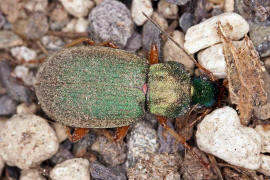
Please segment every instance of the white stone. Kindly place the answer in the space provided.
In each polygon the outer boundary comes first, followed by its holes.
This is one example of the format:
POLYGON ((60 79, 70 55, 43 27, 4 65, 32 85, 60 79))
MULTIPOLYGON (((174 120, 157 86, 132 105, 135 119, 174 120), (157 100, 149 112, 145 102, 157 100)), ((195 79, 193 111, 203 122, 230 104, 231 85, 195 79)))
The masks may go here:
POLYGON ((168 23, 166 19, 161 15, 158 13, 154 12, 152 16, 152 20, 160 26, 163 31, 166 31, 168 27, 168 23))
MULTIPOLYGON (((184 65, 186 69, 190 71, 192 74, 194 66, 194 62, 192 60, 184 51, 184 50, 176 46, 176 44, 169 39, 168 39, 165 44, 163 50, 164 61, 166 62, 169 61, 175 61, 180 63, 184 65)), ((175 30, 172 35, 172 39, 176 41, 179 45, 183 47, 184 41, 184 35, 182 32, 175 30)))
POLYGON ((178 14, 178 6, 176 4, 170 3, 165 0, 160 0, 158 4, 158 12, 164 16, 165 18, 172 19, 176 19, 178 14))
POLYGON ((74 28, 75 32, 81 33, 82 32, 87 32, 88 24, 89 24, 88 20, 87 20, 83 18, 79 18, 76 23, 74 28))
POLYGON ((16 76, 17 77, 23 80, 23 81, 26 85, 33 86, 35 79, 33 72, 29 70, 29 68, 23 65, 17 65, 13 72, 14 72, 14 73, 16 76))
POLYGON ((72 19, 62 30, 62 31, 67 32, 74 32, 77 21, 77 19, 72 19))
POLYGON ((27 169, 29 170, 24 170, 22 171, 20 176, 20 180, 46 180, 45 177, 42 176, 37 169, 27 169))
POLYGON ((225 58, 223 52, 223 44, 217 44, 215 45, 210 47, 206 49, 199 52, 198 55, 198 62, 204 67, 208 70, 213 73, 214 76, 221 79, 226 78, 227 74, 226 69, 226 63, 225 58))
POLYGON ((261 158, 262 162, 260 168, 257 170, 260 172, 266 175, 266 176, 270 176, 270 156, 262 155, 261 154, 261 158))
POLYGON ((22 114, 14 116, 5 122, 0 132, 0 154, 6 163, 11 166, 16 166, 22 169, 28 169, 35 166, 39 164, 43 161, 50 158, 57 152, 59 144, 58 145, 58 140, 53 129, 49 125, 46 120, 38 116, 29 114, 22 114))
POLYGON ((37 105, 34 103, 28 105, 25 103, 21 103, 23 104, 18 105, 16 110, 17 112, 17 114, 35 114, 37 110, 37 105))
POLYGON ((227 106, 222 108, 217 109, 205 117, 202 122, 198 125, 198 129, 196 133, 196 138, 198 146, 201 150, 214 155, 218 157, 231 164, 249 169, 255 170, 259 168, 261 163, 261 159, 260 154, 262 141, 260 136, 253 128, 245 127, 240 124, 240 120, 237 113, 234 109, 227 106))
POLYGON ((262 138, 262 148, 261 152, 269 152, 270 154, 270 131, 269 127, 264 128, 264 126, 262 125, 257 125, 255 129, 260 135, 262 138))
POLYGON ((51 179, 54 180, 90 180, 89 163, 89 161, 85 159, 81 158, 73 158, 75 159, 70 159, 58 164, 51 170, 50 175, 51 179))
POLYGON ((224 3, 224 12, 233 12, 234 10, 234 0, 225 0, 224 3))
POLYGON ((151 17, 153 12, 153 8, 152 5, 151 0, 133 0, 132 2, 131 11, 131 15, 136 25, 140 26, 144 24, 145 23, 147 19, 143 14, 144 13, 149 17, 151 17))
POLYGON ((76 17, 83 17, 87 16, 90 10, 90 9, 94 7, 94 2, 90 0, 60 0, 67 12, 76 17))
POLYGON ((65 128, 62 124, 58 123, 53 123, 53 126, 59 141, 59 143, 67 139, 68 136, 67 135, 65 128))
POLYGON ((185 37, 185 42, 184 46, 187 51, 192 54, 200 50, 215 44, 221 42, 221 40, 218 35, 217 32, 217 22, 219 22, 220 21, 222 25, 226 25, 228 22, 232 27, 232 31, 227 36, 233 40, 238 40, 244 36, 249 30, 249 26, 245 19, 238 14, 236 13, 228 12, 217 16, 212 17, 201 23, 193 26, 188 29, 186 34, 185 37))
POLYGON ((35 51, 24 46, 19 46, 21 47, 15 47, 11 49, 11 53, 13 57, 14 57, 18 60, 23 60, 27 61, 31 60, 36 59, 37 55, 35 51))
POLYGON ((45 12, 47 10, 48 0, 29 0, 31 1, 26 1, 24 4, 24 8, 30 11, 36 11, 45 12))
POLYGON ((1 156, 0 157, 0 177, 1 177, 3 169, 5 164, 1 156))

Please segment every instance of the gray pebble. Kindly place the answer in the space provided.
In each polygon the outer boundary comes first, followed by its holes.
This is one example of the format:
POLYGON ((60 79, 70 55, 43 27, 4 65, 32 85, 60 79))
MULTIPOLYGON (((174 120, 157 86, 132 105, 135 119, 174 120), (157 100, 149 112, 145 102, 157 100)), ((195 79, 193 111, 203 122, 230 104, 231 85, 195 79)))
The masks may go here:
POLYGON ((91 11, 88 18, 89 22, 88 31, 89 32, 91 37, 95 41, 100 42, 105 41, 109 41, 114 43, 121 48, 123 48, 126 44, 128 40, 131 36, 133 32, 133 26, 134 26, 133 22, 131 18, 130 12, 124 4, 118 1, 112 0, 105 0, 101 3, 91 11))
POLYGON ((180 6, 183 5, 184 5, 191 0, 165 0, 169 3, 175 4, 180 6))
POLYGON ((79 141, 73 144, 73 151, 72 149, 73 154, 77 157, 81 157, 87 152, 88 146, 90 149, 90 147, 94 142, 96 140, 96 136, 94 132, 93 134, 93 131, 91 131, 79 141))
POLYGON ((156 44, 157 47, 159 52, 161 52, 161 40, 160 38, 161 32, 152 22, 148 20, 144 25, 142 34, 143 38, 142 40, 143 48, 146 52, 149 52, 152 44, 156 44))
POLYGON ((0 49, 8 48, 20 45, 24 44, 23 43, 22 39, 18 36, 12 32, 10 31, 6 31, 2 30, 4 31, 0 31, 0 49))
POLYGON ((100 180, 125 180, 121 174, 119 176, 114 170, 110 168, 105 167, 105 166, 100 163, 96 161, 94 162, 90 165, 90 171, 92 178, 100 180))
POLYGON ((30 89, 29 89, 26 87, 17 83, 15 77, 14 79, 11 75, 12 70, 8 63, 5 61, 0 61, 0 80, 2 84, 6 89, 9 96, 13 99, 17 101, 22 102, 30 103, 32 95, 30 89))
POLYGON ((136 32, 134 32, 132 36, 129 39, 126 45, 125 49, 128 51, 135 52, 141 48, 142 44, 142 35, 136 32))
POLYGON ((49 29, 49 25, 48 22, 47 17, 44 13, 36 12, 37 13, 33 13, 28 19, 23 19, 14 24, 14 31, 20 35, 26 38, 31 40, 40 39, 46 34, 49 29))
POLYGON ((2 96, 0 98, 0 116, 6 116, 10 115, 15 114, 16 110, 16 107, 17 103, 12 99, 8 96, 6 95, 2 96))
POLYGON ((50 162, 54 164, 58 164, 61 163, 66 160, 74 158, 74 156, 68 149, 64 147, 65 146, 61 144, 59 147, 59 148, 56 154, 55 153, 51 159, 50 157, 50 162))
POLYGON ((0 13, 0 29, 3 27, 6 21, 5 18, 1 12, 0 13))
POLYGON ((194 18, 193 14, 189 13, 190 12, 186 12, 182 14, 179 20, 179 25, 182 29, 185 33, 189 27, 190 28, 193 24, 193 20, 194 18))

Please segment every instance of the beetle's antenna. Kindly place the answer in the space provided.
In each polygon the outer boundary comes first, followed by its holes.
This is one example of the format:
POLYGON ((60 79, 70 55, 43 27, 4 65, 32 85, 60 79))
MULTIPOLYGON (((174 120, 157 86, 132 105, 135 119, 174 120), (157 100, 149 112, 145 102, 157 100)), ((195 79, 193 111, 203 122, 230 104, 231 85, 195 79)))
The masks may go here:
POLYGON ((212 82, 213 81, 217 81, 217 80, 214 76, 212 72, 209 71, 201 65, 187 52, 186 51, 183 47, 170 36, 169 33, 168 33, 161 28, 160 25, 155 22, 143 12, 142 12, 145 17, 152 23, 169 39, 178 47, 183 50, 183 51, 186 55, 190 57, 190 58, 198 68, 202 69, 206 74, 208 74, 212 82))

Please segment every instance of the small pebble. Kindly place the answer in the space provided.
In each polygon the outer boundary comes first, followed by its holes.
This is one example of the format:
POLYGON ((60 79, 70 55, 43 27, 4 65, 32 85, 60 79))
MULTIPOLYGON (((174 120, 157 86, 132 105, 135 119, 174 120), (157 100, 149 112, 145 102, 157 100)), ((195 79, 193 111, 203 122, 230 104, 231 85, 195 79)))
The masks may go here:
POLYGON ((134 32, 132 36, 129 39, 126 45, 125 49, 128 51, 135 52, 141 48, 142 46, 142 35, 136 32, 134 32))
POLYGON ((0 31, 0 49, 9 48, 16 46, 22 45, 23 43, 22 39, 11 31, 0 31))
POLYGON ((270 152, 270 126, 268 125, 257 125, 255 129, 257 132, 258 133, 259 133, 262 139, 262 147, 261 152, 270 152))
POLYGON ((6 21, 5 18, 1 12, 0 10, 0 29, 3 27, 6 21))
POLYGON ((234 1, 236 0, 224 0, 224 12, 233 12, 234 10, 234 1))
POLYGON ((5 164, 1 156, 0 157, 0 177, 1 177, 3 169, 5 165, 5 164))
POLYGON ((166 18, 171 19, 176 19, 178 15, 178 9, 177 5, 169 3, 168 2, 164 0, 160 0, 158 4, 158 12, 166 18))
POLYGON ((65 10, 62 6, 63 5, 58 4, 57 5, 49 15, 50 21, 50 29, 55 31, 59 30, 58 31, 62 29, 69 21, 68 13, 65 10))
POLYGON ((223 52, 223 44, 217 44, 199 52, 198 55, 198 62, 204 67, 211 72, 212 72, 214 76, 220 79, 223 79, 227 77, 226 67, 226 63, 225 58, 223 52))
POLYGON ((63 162, 64 161, 74 158, 74 156, 62 143, 59 147, 59 148, 56 154, 55 154, 50 158, 50 162, 53 164, 58 164, 63 162))
POLYGON ((6 95, 4 95, 0 97, 0 116, 7 116, 12 115, 16 113, 16 108, 17 104, 16 101, 15 101, 8 96, 6 95))
MULTIPOLYGON (((192 75, 194 67, 194 63, 190 57, 184 52, 184 50, 176 46, 176 44, 169 39, 168 39, 165 44, 163 50, 164 60, 165 62, 170 61, 175 61, 184 65, 187 71, 188 70, 192 75)), ((175 30, 172 35, 172 39, 174 40, 183 47, 184 41, 184 35, 182 32, 175 30)))
POLYGON ((207 115, 197 127, 196 138, 198 146, 201 150, 214 155, 233 165, 255 170, 259 168, 261 163, 260 153, 262 141, 260 136, 254 129, 244 126, 240 124, 240 120, 235 110, 227 106, 226 107, 220 108, 207 115))
POLYGON ((118 47, 123 48, 133 33, 134 24, 131 18, 130 12, 125 5, 121 2, 113 0, 105 0, 94 8, 89 15, 88 20, 89 22, 88 31, 93 40, 97 42, 109 41, 115 43, 118 47))
POLYGON ((175 4, 181 6, 186 4, 186 3, 190 1, 191 0, 165 0, 169 3, 175 4))
POLYGON ((193 24, 194 15, 189 12, 186 12, 182 14, 179 20, 179 25, 181 29, 185 32, 190 28, 193 24))
POLYGON ((50 178, 53 180, 90 180, 89 163, 89 161, 85 159, 81 158, 73 158, 75 159, 70 159, 58 164, 51 170, 50 174, 50 178))
POLYGON ((29 105, 28 103, 28 105, 25 103, 23 103, 17 106, 17 114, 35 114, 37 111, 37 105, 34 103, 33 103, 29 105))
POLYGON ((46 178, 41 175, 37 169, 27 169, 29 170, 24 170, 22 171, 20 176, 20 180, 46 180, 46 178))
POLYGON ((66 26, 61 30, 64 32, 74 32, 75 30, 75 26, 77 22, 77 20, 75 19, 71 19, 73 20, 70 20, 66 26))
MULTIPOLYGON (((146 52, 150 52, 151 46, 153 44, 155 44, 157 46, 158 52, 161 52, 161 43, 160 36, 161 32, 153 23, 148 20, 144 25, 143 27, 142 38, 142 42, 143 48, 146 52)), ((159 56, 161 56, 161 53, 159 53, 159 56)))
POLYGON ((61 38, 54 36, 43 36, 41 40, 42 44, 47 48, 45 49, 56 51, 62 49, 62 46, 63 48, 65 44, 61 38))
POLYGON ((90 149, 91 145, 95 142, 96 138, 96 134, 91 131, 86 135, 79 141, 75 143, 74 143, 73 147, 72 152, 75 156, 76 157, 81 157, 85 155, 88 149, 90 149))
POLYGON ((44 160, 48 159, 56 153, 58 149, 58 141, 54 131, 49 125, 46 120, 42 118, 35 115, 27 114, 22 114, 20 115, 16 115, 11 118, 4 124, 3 128, 0 132, 0 150, 1 148, 0 154, 6 163, 11 166, 16 166, 22 169, 28 169, 35 166, 39 164, 44 160))
POLYGON ((176 154, 171 154, 169 155, 165 153, 163 154, 151 154, 149 158, 143 158, 138 161, 134 166, 128 169, 127 175, 129 180, 133 180, 142 179, 142 180, 151 179, 156 180, 160 179, 169 180, 178 180, 180 179, 180 175, 178 172, 179 167, 180 169, 181 160, 180 156, 176 154))
POLYGON ((65 8, 67 12, 76 17, 78 17, 78 18, 87 16, 89 12, 94 6, 95 5, 93 1, 89 0, 60 0, 63 5, 65 8))
POLYGON ((25 85, 32 86, 34 85, 35 78, 33 72, 29 70, 30 69, 23 65, 19 65, 17 66, 16 67, 13 72, 16 76, 17 77, 21 79, 25 85))
POLYGON ((261 155, 261 158, 262 162, 260 168, 257 170, 260 172, 266 175, 266 176, 270 176, 270 156, 266 155, 261 155))
POLYGON ((153 12, 153 8, 152 5, 151 0, 133 0, 132 2, 131 11, 131 15, 136 25, 140 26, 144 24, 147 20, 147 16, 146 18, 143 13, 144 13, 149 17, 151 17, 153 12))
POLYGON ((14 57, 18 60, 23 60, 27 61, 31 60, 36 59, 37 55, 35 51, 26 47, 27 46, 21 46, 19 47, 15 47, 11 49, 11 53, 13 57, 14 57))
POLYGON ((126 180, 126 178, 124 178, 120 175, 114 171, 113 170, 113 169, 106 167, 98 162, 96 161, 92 163, 91 162, 90 169, 90 170, 92 178, 100 180, 126 180))
POLYGON ((22 19, 17 21, 14 25, 14 28, 13 28, 16 33, 27 39, 32 40, 40 39, 46 34, 49 29, 49 25, 48 22, 47 17, 44 13, 38 12, 36 12, 26 19, 22 19))
POLYGON ((259 53, 261 57, 266 57, 270 55, 270 26, 268 25, 258 24, 254 23, 250 23, 250 33, 249 31, 250 38, 254 45, 256 49, 259 53))
POLYGON ((224 13, 220 15, 212 17, 201 23, 193 26, 188 29, 186 34, 185 37, 185 41, 184 46, 187 51, 192 54, 200 50, 215 44, 221 42, 221 41, 217 33, 217 23, 219 20, 223 26, 227 23, 229 23, 232 27, 232 31, 227 36, 233 40, 238 40, 244 36, 249 30, 249 26, 245 19, 243 18, 239 15, 235 13, 233 13, 227 12, 229 13, 224 13))
POLYGON ((87 32, 88 25, 88 21, 87 20, 83 18, 79 18, 76 23, 75 26, 74 30, 76 31, 74 32, 82 33, 83 32, 87 32))
POLYGON ((48 0, 30 0, 24 3, 24 8, 28 10, 29 11, 34 12, 36 11, 45 12, 47 8, 48 4, 48 0))
POLYGON ((53 123, 53 127, 56 133, 56 135, 58 138, 59 143, 60 143, 65 140, 66 140, 68 136, 67 135, 64 125, 63 125, 59 123, 53 123))
POLYGON ((124 143, 120 143, 112 142, 105 137, 103 136, 99 136, 91 147, 92 150, 97 152, 102 155, 103 158, 106 163, 112 166, 115 166, 124 163, 126 159, 126 150, 125 145, 124 143))
POLYGON ((22 102, 30 103, 31 101, 31 91, 26 87, 17 83, 16 79, 10 75, 12 72, 12 70, 10 66, 7 62, 8 61, 0 61, 0 80, 2 84, 7 91, 8 95, 13 99, 17 101, 22 102))
MULTIPOLYGON (((191 151, 187 151, 185 154, 184 162, 182 164, 181 169, 181 173, 183 173, 183 178, 186 180, 192 180, 217 179, 211 168, 205 168, 194 155, 191 151)), ((207 156, 201 151, 200 150, 196 148, 192 148, 192 150, 204 160, 204 162, 210 163, 209 162, 207 156)))
POLYGON ((137 160, 141 158, 146 159, 146 157, 149 157, 149 153, 153 153, 157 152, 159 147, 158 138, 155 128, 154 130, 150 125, 145 122, 141 121, 140 123, 139 121, 131 131, 128 141, 127 163, 127 167, 129 167, 133 165, 137 160))
POLYGON ((14 23, 17 19, 18 18, 20 13, 22 10, 22 4, 24 3, 20 3, 19 0, 1 0, 0 7, 0 11, 5 15, 6 15, 7 20, 11 23, 14 23))
POLYGON ((161 15, 158 13, 154 12, 152 16, 152 20, 159 25, 162 30, 165 31, 166 31, 168 27, 168 23, 166 19, 161 15))

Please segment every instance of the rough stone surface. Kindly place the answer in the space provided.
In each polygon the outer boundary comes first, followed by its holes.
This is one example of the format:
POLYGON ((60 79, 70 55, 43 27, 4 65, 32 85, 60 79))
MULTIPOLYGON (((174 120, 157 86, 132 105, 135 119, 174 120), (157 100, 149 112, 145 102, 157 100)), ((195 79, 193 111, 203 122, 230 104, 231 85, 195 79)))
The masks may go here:
POLYGON ((254 129, 240 125, 240 120, 235 110, 227 106, 216 110, 206 116, 203 120, 198 126, 198 129, 196 133, 196 137, 197 143, 200 149, 208 153, 210 153, 218 157, 231 164, 254 170, 260 167, 261 160, 260 156, 261 148, 262 141, 260 136, 254 129))
POLYGON ((37 116, 29 114, 23 114, 21 115, 16 115, 11 118, 4 124, 3 128, 0 132, 0 150, 1 148, 0 154, 6 163, 11 166, 16 166, 22 169, 28 169, 32 167, 37 165, 43 161, 50 158, 54 154, 58 151, 58 141, 54 131, 49 125, 46 120, 37 116))
POLYGON ((59 147, 59 148, 56 154, 55 153, 51 159, 50 157, 50 162, 53 164, 58 164, 63 162, 64 161, 74 158, 74 156, 62 143, 59 147))
POLYGON ((58 123, 53 123, 53 127, 56 133, 56 135, 58 138, 59 143, 67 139, 68 136, 67 135, 65 128, 62 124, 58 123))
POLYGON ((23 65, 19 65, 14 69, 14 73, 16 76, 17 77, 21 79, 25 85, 32 86, 34 85, 35 78, 33 73, 34 72, 30 71, 30 69, 23 65))
POLYGON ((132 166, 138 159, 143 158, 149 157, 149 153, 154 153, 158 151, 159 144, 158 143, 158 139, 156 131, 150 125, 145 122, 138 122, 132 130, 128 141, 127 166, 129 167, 132 166))
POLYGON ((75 158, 73 159, 67 160, 59 164, 58 164, 51 170, 50 175, 51 179, 54 180, 90 180, 89 163, 89 161, 85 159, 81 158, 75 158))
POLYGON ((270 176, 270 156, 265 155, 261 155, 262 162, 260 168, 257 170, 260 172, 266 175, 266 176, 270 176))
POLYGON ((35 114, 37 110, 37 105, 34 103, 30 104, 22 103, 19 105, 18 105, 16 110, 17 112, 17 114, 35 114))
POLYGON ((10 75, 12 71, 11 67, 10 66, 7 62, 8 61, 0 61, 0 80, 3 86, 7 91, 8 95, 13 99, 17 101, 22 102, 30 103, 31 99, 31 91, 26 87, 17 83, 16 79, 10 75))
POLYGON ((12 32, 11 31, 7 31, 3 30, 4 31, 0 31, 0 49, 8 48, 20 45, 24 44, 23 43, 23 42, 21 38, 12 32))
POLYGON ((92 150, 97 152, 101 154, 103 158, 106 163, 112 166, 115 166, 124 163, 126 159, 126 155, 125 150, 126 150, 125 145, 124 143, 120 143, 112 142, 105 137, 103 136, 99 136, 91 147, 92 150))
POLYGON ((164 0, 160 0, 158 4, 158 12, 166 18, 171 19, 176 19, 177 17, 178 9, 177 5, 169 3, 168 2, 164 0))
POLYGON ((35 59, 37 57, 37 53, 33 50, 28 48, 25 46, 21 46, 19 47, 15 47, 11 49, 11 53, 13 57, 14 57, 18 60, 23 60, 27 61, 35 59))
POLYGON ((2 172, 5 164, 1 156, 0 157, 0 178, 2 173, 2 172))
POLYGON ((95 41, 100 42, 105 41, 109 41, 114 43, 121 48, 125 46, 127 42, 127 41, 131 36, 133 33, 133 29, 134 25, 132 20, 131 17, 129 9, 122 3, 118 1, 112 0, 104 0, 104 1, 94 8, 89 15, 88 20, 89 22, 88 31, 93 39, 95 41))
POLYGON ((147 16, 146 18, 143 14, 144 12, 148 17, 152 17, 151 16, 153 12, 153 8, 152 5, 151 0, 133 0, 132 2, 131 11, 131 15, 136 25, 140 26, 144 24, 147 20, 147 16))
POLYGON ((21 173, 20 180, 46 180, 46 178, 41 175, 37 169, 31 169, 27 170, 23 170, 21 173))
POLYGON ((17 111, 16 110, 17 103, 12 99, 8 96, 6 95, 2 96, 0 98, 0 115, 3 116, 8 116, 13 114, 17 111))
POLYGON ((55 51, 60 50, 65 44, 61 38, 54 36, 43 36, 41 40, 42 43, 47 49, 55 51))
POLYGON ((184 32, 186 32, 193 24, 194 15, 189 12, 184 12, 186 13, 183 13, 179 19, 179 25, 184 32))
POLYGON ((223 44, 217 44, 215 45, 210 47, 206 49, 199 52, 198 55, 198 62, 204 67, 211 72, 212 72, 215 77, 222 79, 227 77, 226 67, 226 63, 225 58, 223 52, 223 44))
POLYGON ((76 23, 75 26, 74 30, 76 31, 74 32, 80 32, 78 33, 87 32, 88 24, 88 20, 87 20, 83 18, 79 18, 76 23))
POLYGON ((180 6, 183 5, 184 5, 191 0, 165 0, 169 3, 175 4, 180 6))
POLYGON ((90 10, 90 9, 94 7, 94 2, 90 0, 60 0, 63 5, 68 13, 69 13, 74 16, 79 18, 82 17, 87 16, 90 10))
POLYGON ((163 31, 166 31, 168 27, 168 23, 166 19, 161 15, 158 13, 154 12, 151 18, 152 18, 153 21, 158 24, 163 31))
POLYGON ((262 139, 262 147, 261 152, 270 152, 270 129, 267 125, 263 126, 265 125, 257 125, 255 129, 257 132, 258 133, 259 133, 262 139))
POLYGON ((83 137, 80 141, 76 142, 73 146, 72 152, 76 157, 80 157, 84 156, 87 152, 88 149, 90 149, 91 145, 95 142, 96 138, 96 134, 92 131, 91 130, 88 134, 83 137))
POLYGON ((126 45, 125 49, 128 51, 135 52, 141 48, 142 44, 142 35, 136 32, 134 32, 132 36, 129 39, 126 45))
POLYGON ((180 159, 179 155, 175 155, 173 154, 169 155, 165 153, 163 154, 153 154, 148 158, 144 159, 144 158, 139 160, 133 167, 128 169, 128 171, 127 175, 129 180, 146 179, 151 179, 156 180, 160 179, 169 180, 178 180, 180 179, 180 175, 178 172, 178 170, 180 166, 180 159))
MULTIPOLYGON (((189 70, 190 73, 193 73, 194 63, 190 57, 185 53, 183 49, 181 49, 175 45, 176 44, 169 39, 168 39, 165 44, 163 50, 164 60, 165 62, 170 61, 175 61, 184 65, 186 70, 189 70)), ((175 30, 172 35, 172 39, 174 40, 183 47, 184 41, 184 35, 182 32, 175 30)))
POLYGON ((24 8, 32 12, 38 11, 42 12, 45 12, 47 8, 48 4, 48 0, 30 0, 26 2, 25 1, 24 8))
POLYGON ((204 48, 208 47, 217 43, 221 42, 216 30, 217 26, 217 22, 220 21, 223 26, 227 23, 229 23, 232 27, 232 31, 227 36, 233 40, 238 40, 244 36, 249 30, 249 26, 245 19, 243 18, 239 15, 235 13, 229 12, 228 12, 217 16, 215 16, 204 21, 199 24, 193 26, 188 29, 186 34, 185 37, 185 41, 184 46, 187 51, 192 54, 204 48))

